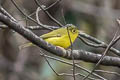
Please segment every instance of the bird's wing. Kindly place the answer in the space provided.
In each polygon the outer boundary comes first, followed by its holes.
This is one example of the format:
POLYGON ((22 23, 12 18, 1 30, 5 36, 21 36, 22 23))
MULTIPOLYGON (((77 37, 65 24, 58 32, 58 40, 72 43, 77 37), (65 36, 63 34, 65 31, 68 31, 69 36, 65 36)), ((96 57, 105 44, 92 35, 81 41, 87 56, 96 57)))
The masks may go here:
POLYGON ((44 39, 45 39, 57 37, 61 37, 61 34, 58 34, 54 35, 56 34, 52 35, 47 35, 43 34, 45 35, 39 36, 44 39))
POLYGON ((46 39, 56 37, 60 37, 65 34, 65 32, 64 28, 60 28, 62 29, 55 30, 51 32, 44 34, 41 36, 40 37, 44 39, 46 39))

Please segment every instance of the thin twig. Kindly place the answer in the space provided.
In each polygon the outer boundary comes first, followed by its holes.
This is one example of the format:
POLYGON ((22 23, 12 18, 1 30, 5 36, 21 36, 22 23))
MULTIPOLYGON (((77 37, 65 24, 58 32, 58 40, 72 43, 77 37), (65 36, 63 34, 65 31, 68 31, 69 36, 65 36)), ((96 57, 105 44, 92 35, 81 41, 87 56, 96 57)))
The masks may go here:
POLYGON ((47 58, 43 52, 42 50, 38 50, 40 51, 40 55, 42 55, 46 61, 49 66, 56 75, 59 76, 59 75, 54 69, 51 65, 47 58))
MULTIPOLYGON (((80 73, 76 73, 73 75, 73 74, 63 73, 57 73, 51 65, 48 59, 46 58, 48 58, 58 61, 62 62, 66 64, 66 63, 69 64, 69 62, 66 62, 61 60, 54 57, 49 56, 45 55, 42 51, 40 51, 40 55, 45 58, 45 59, 49 66, 52 70, 57 76, 74 76, 74 75, 77 76, 78 75, 84 77, 86 76, 80 73)), ((88 79, 93 80, 95 80, 95 78, 88 77, 88 79)), ((72 64, 72 66, 73 66, 73 65, 72 64)), ((75 66, 76 68, 76 65, 75 66)), ((84 69, 83 68, 83 70, 84 70, 84 69)))
MULTIPOLYGON (((51 28, 52 26, 42 24, 39 19, 39 14, 38 16, 39 12, 40 11, 41 11, 40 7, 38 7, 36 11, 36 19, 39 24, 44 26, 47 27, 51 28)), ((43 7, 45 7, 44 5, 43 7)))
MULTIPOLYGON (((73 74, 64 73, 62 73, 58 75, 62 76, 73 76, 73 74)), ((80 76, 84 77, 86 76, 80 73, 76 73, 75 76, 80 76)), ((89 77, 87 78, 90 80, 100 80, 95 78, 89 77)))
MULTIPOLYGON (((87 39, 99 45, 88 45, 93 47, 94 46, 95 48, 107 48, 108 44, 105 43, 83 32, 80 32, 78 38, 82 39, 80 37, 83 37, 83 38, 87 39), (96 46, 96 47, 95 46, 96 46)), ((112 51, 115 54, 117 55, 120 56, 120 51, 112 47, 110 48, 110 51, 112 51)))
POLYGON ((51 30, 50 28, 40 24, 35 20, 26 14, 18 7, 17 3, 13 0, 11 0, 11 1, 20 12, 26 17, 34 22, 40 26, 41 26, 46 29, 51 30))
MULTIPOLYGON (((25 28, 32 30, 47 30, 45 28, 38 26, 28 26, 25 28)), ((51 29, 54 30, 59 28, 55 26, 52 26, 51 29)))
MULTIPOLYGON (((50 59, 55 60, 68 65, 73 66, 73 63, 60 59, 50 56, 41 54, 39 55, 44 56, 50 59)), ((77 64, 75 64, 75 67, 80 69, 86 72, 90 73, 91 72, 87 69, 86 69, 83 67, 77 64)), ((97 77, 101 79, 105 79, 104 78, 95 73, 93 73, 93 76, 97 77)))
POLYGON ((87 79, 94 71, 104 58, 104 57, 106 54, 106 52, 107 54, 109 50, 120 38, 116 38, 117 34, 119 29, 118 28, 113 38, 106 49, 103 54, 100 58, 99 60, 92 71, 90 71, 92 72, 88 74, 83 80, 87 79))
POLYGON ((105 46, 102 44, 97 44, 91 43, 87 41, 86 41, 80 36, 79 35, 79 39, 84 43, 89 46, 96 48, 99 48, 105 46))
MULTIPOLYGON (((37 12, 35 11, 31 13, 27 16, 31 17, 37 12)), ((26 16, 25 18, 19 19, 16 21, 22 21, 26 19, 26 16)))
POLYGON ((0 12, 1 12, 5 15, 7 16, 12 20, 16 22, 16 19, 12 16, 1 6, 0 7, 0 12))
POLYGON ((45 8, 45 10, 47 10, 58 4, 61 0, 56 0, 56 1, 49 6, 50 7, 45 8))
POLYGON ((34 0, 37 5, 44 11, 49 18, 60 26, 63 27, 63 25, 50 15, 48 11, 43 8, 40 4, 38 0, 34 0))
POLYGON ((71 38, 70 33, 68 28, 71 26, 67 26, 67 31, 69 39, 70 45, 71 43, 70 49, 71 47, 71 52, 73 63, 73 76, 74 80, 76 80, 75 75, 75 65, 73 53, 72 50, 73 52, 73 47, 71 38))
POLYGON ((99 72, 103 73, 112 74, 119 76, 120 76, 120 74, 116 72, 109 71, 101 70, 96 70, 93 72, 99 72))

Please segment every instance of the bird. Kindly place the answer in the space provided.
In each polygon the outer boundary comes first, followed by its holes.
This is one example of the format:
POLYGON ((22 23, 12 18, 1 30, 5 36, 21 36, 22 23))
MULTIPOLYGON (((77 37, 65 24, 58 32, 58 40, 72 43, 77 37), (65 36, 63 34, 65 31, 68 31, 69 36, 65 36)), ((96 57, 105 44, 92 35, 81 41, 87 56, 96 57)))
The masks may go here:
MULTIPOLYGON (((70 45, 71 47, 71 43, 73 43, 76 39, 79 33, 79 31, 77 27, 72 24, 69 24, 65 25, 65 27, 62 27, 52 31, 44 34, 39 37, 41 38, 47 42, 55 46, 61 47, 67 49, 70 45)), ((28 46, 33 46, 34 44, 33 45, 30 41, 30 43, 26 43, 21 46, 21 48, 30 47, 28 46)))

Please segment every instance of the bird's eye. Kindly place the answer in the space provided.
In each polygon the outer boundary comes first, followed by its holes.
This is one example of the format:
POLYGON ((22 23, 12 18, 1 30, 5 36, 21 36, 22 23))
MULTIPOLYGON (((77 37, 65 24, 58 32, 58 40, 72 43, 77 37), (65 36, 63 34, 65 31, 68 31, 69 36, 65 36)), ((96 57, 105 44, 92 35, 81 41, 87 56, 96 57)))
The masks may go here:
POLYGON ((71 32, 76 33, 76 30, 74 29, 71 30, 73 31, 71 32))

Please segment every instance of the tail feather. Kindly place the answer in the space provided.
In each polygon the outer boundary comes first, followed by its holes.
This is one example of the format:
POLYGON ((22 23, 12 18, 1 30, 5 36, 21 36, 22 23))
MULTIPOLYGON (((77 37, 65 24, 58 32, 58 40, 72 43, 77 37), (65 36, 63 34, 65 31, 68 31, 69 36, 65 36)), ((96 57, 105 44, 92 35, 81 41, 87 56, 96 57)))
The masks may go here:
POLYGON ((33 46, 33 44, 31 43, 26 43, 24 44, 19 46, 19 48, 20 50, 27 47, 33 46))

